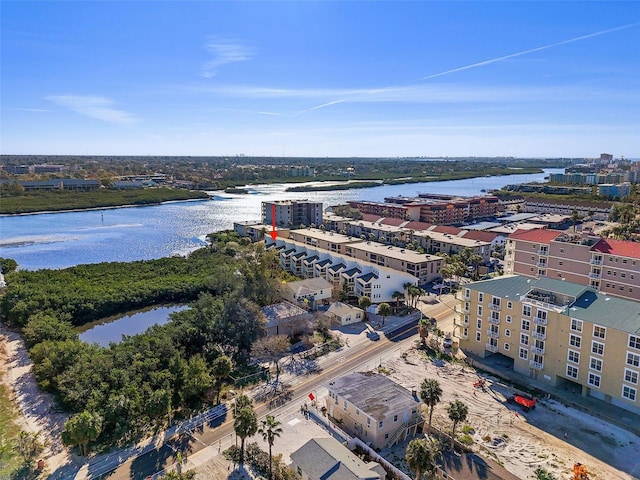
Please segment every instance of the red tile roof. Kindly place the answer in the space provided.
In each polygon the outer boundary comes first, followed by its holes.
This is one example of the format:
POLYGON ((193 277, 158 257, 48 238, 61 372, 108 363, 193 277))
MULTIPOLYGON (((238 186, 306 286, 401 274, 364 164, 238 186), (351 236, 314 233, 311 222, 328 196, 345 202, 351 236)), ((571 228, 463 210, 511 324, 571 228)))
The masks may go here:
POLYGON ((362 220, 364 221, 371 222, 375 222, 381 218, 383 218, 379 215, 373 214, 363 214, 363 216, 362 220))
POLYGON ((557 230, 541 229, 535 229, 531 230, 517 230, 508 237, 510 239, 521 240, 531 242, 540 243, 544 243, 548 244, 557 237, 563 233, 563 232, 557 230))
POLYGON ((439 225, 432 229, 432 231, 433 231, 457 236, 461 231, 462 233, 462 229, 455 227, 444 225, 439 225))
POLYGON ((461 237, 486 242, 491 242, 497 238, 499 234, 492 232, 479 231, 475 230, 467 231, 461 237))
POLYGON ((424 222, 416 221, 410 221, 410 222, 406 224, 403 228, 407 229, 411 229, 417 231, 425 230, 429 229, 432 225, 432 224, 424 222))
POLYGON ((601 239, 592 249, 592 251, 597 251, 606 254, 610 254, 624 257, 640 259, 640 243, 636 242, 608 239, 601 239))
POLYGON ((382 222, 379 222, 385 225, 396 226, 396 227, 406 222, 406 220, 404 219, 390 217, 386 217, 382 222))

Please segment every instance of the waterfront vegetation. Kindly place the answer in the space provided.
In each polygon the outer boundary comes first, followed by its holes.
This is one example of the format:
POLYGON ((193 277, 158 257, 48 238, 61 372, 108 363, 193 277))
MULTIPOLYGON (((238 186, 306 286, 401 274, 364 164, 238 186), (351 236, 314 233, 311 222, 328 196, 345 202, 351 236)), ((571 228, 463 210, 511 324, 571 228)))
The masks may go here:
POLYGON ((101 208, 129 205, 137 206, 158 204, 162 202, 210 198, 205 192, 173 188, 148 188, 150 189, 126 190, 101 189, 90 191, 70 191, 66 190, 22 192, 13 194, 2 193, 0 205, 0 214, 19 214, 49 211, 62 211, 78 209, 101 208))
POLYGON ((21 327, 34 367, 34 374, 41 388, 54 394, 62 407, 75 414, 65 427, 63 438, 70 445, 77 445, 83 450, 95 443, 107 445, 116 442, 129 442, 142 434, 214 402, 225 380, 242 376, 249 372, 252 344, 265 335, 265 322, 260 307, 280 299, 279 288, 282 283, 274 252, 265 250, 263 244, 253 244, 228 231, 209 235, 211 245, 183 258, 167 258, 142 262, 84 265, 63 270, 15 271, 7 274, 8 287, 1 301, 3 320, 21 327), (106 315, 165 302, 191 302, 191 308, 172 314, 170 322, 105 347, 80 341, 73 327, 106 315))

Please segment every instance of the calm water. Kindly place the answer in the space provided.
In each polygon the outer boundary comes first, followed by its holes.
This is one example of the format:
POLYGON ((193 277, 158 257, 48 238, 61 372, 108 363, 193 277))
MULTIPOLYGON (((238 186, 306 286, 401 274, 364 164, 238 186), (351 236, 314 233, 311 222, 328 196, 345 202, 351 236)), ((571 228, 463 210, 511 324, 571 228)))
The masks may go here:
POLYGON ((410 196, 425 192, 464 195, 481 194, 482 190, 498 189, 507 184, 522 183, 535 181, 542 182, 549 173, 563 172, 563 169, 550 169, 541 174, 488 177, 452 181, 385 186, 332 192, 284 192, 289 185, 281 184, 263 185, 247 187, 251 194, 237 195, 214 192, 214 200, 189 202, 177 202, 154 206, 0 217, 0 257, 12 258, 17 261, 20 269, 63 268, 79 264, 142 260, 185 254, 204 245, 207 233, 233 228, 233 221, 260 221, 261 202, 283 199, 306 199, 324 202, 324 207, 359 199, 381 201, 386 197, 399 195, 410 196))
POLYGON ((173 306, 171 307, 160 307, 134 313, 120 317, 105 319, 86 325, 82 328, 79 336, 81 340, 90 343, 96 343, 102 346, 108 346, 111 342, 116 343, 120 342, 123 335, 131 336, 143 332, 153 325, 158 324, 162 325, 169 320, 169 315, 174 312, 186 309, 186 306, 173 306))

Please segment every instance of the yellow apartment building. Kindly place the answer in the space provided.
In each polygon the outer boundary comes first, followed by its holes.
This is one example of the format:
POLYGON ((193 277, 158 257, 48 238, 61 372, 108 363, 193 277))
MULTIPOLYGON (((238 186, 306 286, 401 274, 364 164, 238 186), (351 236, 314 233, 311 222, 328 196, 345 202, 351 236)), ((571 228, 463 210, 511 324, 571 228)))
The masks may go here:
POLYGON ((456 332, 463 350, 483 358, 493 355, 501 355, 512 367, 513 371, 528 376, 543 385, 569 389, 581 395, 593 397, 640 415, 640 399, 638 390, 640 374, 640 303, 605 294, 585 285, 543 277, 537 279, 520 276, 506 276, 495 279, 469 284, 462 290, 460 312, 456 319, 456 332))

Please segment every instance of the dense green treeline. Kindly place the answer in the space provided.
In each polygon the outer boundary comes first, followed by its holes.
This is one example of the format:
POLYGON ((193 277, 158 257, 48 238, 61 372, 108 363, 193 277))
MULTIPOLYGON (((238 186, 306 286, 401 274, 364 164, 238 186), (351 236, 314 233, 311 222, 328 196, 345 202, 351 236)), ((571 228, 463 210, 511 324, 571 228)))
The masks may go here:
POLYGON ((168 258, 143 262, 84 265, 62 270, 18 271, 7 274, 8 286, 1 305, 3 318, 21 326, 34 366, 34 373, 41 388, 54 394, 62 407, 77 414, 68 425, 64 438, 84 449, 92 440, 104 444, 132 440, 133 436, 165 424, 177 416, 182 416, 217 398, 221 385, 232 369, 236 372, 246 371, 253 343, 265 334, 265 320, 259 308, 278 299, 280 280, 274 252, 265 251, 262 244, 251 244, 231 233, 222 232, 210 235, 212 246, 196 251, 186 258, 168 258), (153 327, 142 334, 124 338, 122 342, 105 348, 80 341, 72 326, 116 312, 123 312, 133 307, 146 306, 167 301, 192 302, 190 309, 175 313, 167 324, 153 327), (81 437, 86 421, 93 424, 92 437, 81 437))
POLYGON ((16 195, 7 195, 5 191, 2 195, 0 205, 0 214, 15 214, 48 211, 58 211, 129 205, 150 205, 170 201, 197 199, 205 199, 209 198, 205 192, 170 188, 152 188, 136 190, 108 190, 103 189, 91 191, 71 191, 65 190, 25 192, 16 195))

